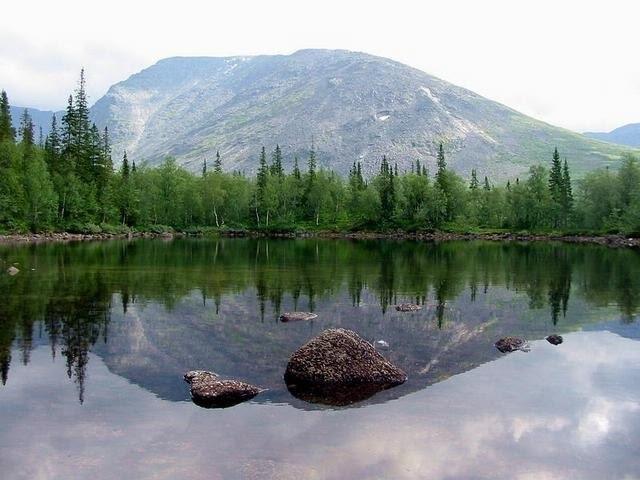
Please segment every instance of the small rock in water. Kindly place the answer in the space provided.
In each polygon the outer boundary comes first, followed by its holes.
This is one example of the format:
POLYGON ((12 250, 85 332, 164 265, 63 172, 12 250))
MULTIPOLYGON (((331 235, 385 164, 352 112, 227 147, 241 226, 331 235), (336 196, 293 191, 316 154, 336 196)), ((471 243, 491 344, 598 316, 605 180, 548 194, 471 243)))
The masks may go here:
POLYGON ((546 337, 546 340, 553 345, 558 345, 562 343, 563 343, 563 337, 559 335, 553 334, 546 337))
POLYGON ((377 340, 374 344, 375 347, 381 349, 385 349, 383 350, 389 349, 389 343, 384 340, 377 340))
POLYGON ((13 266, 11 266, 7 269, 7 273, 11 276, 14 276, 18 274, 20 271, 20 270, 13 266))
POLYGON ((281 314, 279 318, 281 322, 299 321, 310 320, 317 318, 317 314, 309 312, 286 312, 281 314))
POLYGON ((250 384, 235 380, 219 380, 216 373, 198 370, 187 372, 184 376, 185 381, 191 385, 190 392, 194 403, 205 408, 223 408, 230 407, 250 399, 254 397, 263 390, 250 384))
POLYGON ((422 309, 422 306, 417 304, 404 303, 402 304, 396 305, 396 310, 402 312, 411 312, 418 311, 422 309))
POLYGON ((528 343, 524 339, 517 337, 512 337, 510 336, 499 339, 495 344, 495 346, 500 352, 505 353, 516 351, 516 350, 529 351, 528 343))

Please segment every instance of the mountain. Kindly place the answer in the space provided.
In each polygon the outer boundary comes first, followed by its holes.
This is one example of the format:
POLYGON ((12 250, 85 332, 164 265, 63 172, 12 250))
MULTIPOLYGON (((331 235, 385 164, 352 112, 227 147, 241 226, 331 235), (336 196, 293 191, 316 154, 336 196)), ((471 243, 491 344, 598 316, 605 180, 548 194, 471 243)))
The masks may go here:
POLYGON ((199 169, 204 158, 212 158, 219 149, 226 169, 256 170, 259 148, 264 145, 271 150, 278 142, 283 150, 286 165, 291 166, 295 154, 304 159, 312 142, 318 152, 318 163, 345 174, 356 159, 362 161, 365 171, 376 171, 383 153, 404 169, 419 158, 434 171, 437 144, 444 142, 451 168, 465 175, 473 168, 497 180, 522 174, 532 164, 548 161, 555 146, 566 156, 577 175, 594 168, 614 163, 626 149, 589 139, 579 134, 543 123, 469 91, 397 62, 366 54, 340 50, 302 50, 290 55, 215 58, 201 57, 165 59, 113 86, 92 108, 92 115, 99 127, 108 126, 114 145, 114 158, 120 158, 125 148, 131 157, 154 165, 170 154, 192 170, 199 169))
POLYGON ((591 138, 617 144, 634 147, 640 147, 640 123, 635 123, 633 124, 628 124, 615 129, 609 132, 585 132, 584 135, 591 138))

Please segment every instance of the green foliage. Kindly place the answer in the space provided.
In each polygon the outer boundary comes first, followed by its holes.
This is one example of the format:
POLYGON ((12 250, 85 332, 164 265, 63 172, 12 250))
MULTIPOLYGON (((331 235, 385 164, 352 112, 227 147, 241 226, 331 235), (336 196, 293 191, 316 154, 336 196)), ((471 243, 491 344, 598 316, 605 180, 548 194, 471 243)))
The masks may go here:
POLYGON ((635 159, 628 157, 618 172, 602 170, 588 174, 574 192, 567 160, 562 163, 557 148, 553 153, 551 167, 533 166, 524 182, 516 179, 505 186, 493 185, 487 176, 481 184, 474 169, 469 183, 447 168, 444 146, 440 143, 437 154, 437 171, 433 181, 429 177, 425 162, 417 159, 410 172, 400 174, 383 155, 378 174, 365 179, 361 162, 354 162, 347 179, 319 166, 313 143, 308 154, 306 173, 302 173, 295 157, 291 173, 284 170, 286 160, 278 144, 269 157, 264 147, 260 150, 256 177, 250 178, 236 172, 223 172, 221 156, 217 152, 213 171, 208 171, 204 162, 201 176, 190 173, 169 157, 157 168, 136 168, 125 153, 119 171, 114 172, 108 130, 101 132, 89 122, 84 75, 82 71, 77 91, 70 97, 60 130, 54 116, 49 134, 41 146, 34 143, 33 123, 26 110, 21 119, 19 144, 15 138, 13 126, 4 116, 9 104, 4 91, 0 100, 0 231, 13 231, 58 229, 84 233, 126 233, 134 229, 163 233, 177 229, 194 233, 228 229, 259 229, 275 232, 301 229, 350 230, 378 230, 397 229, 420 231, 437 229, 459 231, 507 230, 537 232, 580 231, 640 233, 640 167, 635 159))

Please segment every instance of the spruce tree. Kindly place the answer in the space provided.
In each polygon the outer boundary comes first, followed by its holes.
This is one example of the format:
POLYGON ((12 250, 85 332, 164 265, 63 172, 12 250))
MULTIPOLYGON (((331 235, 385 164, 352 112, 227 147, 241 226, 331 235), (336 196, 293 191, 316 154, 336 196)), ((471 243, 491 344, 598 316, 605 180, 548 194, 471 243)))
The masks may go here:
POLYGON ((284 175, 282 160, 282 153, 279 145, 276 145, 275 149, 272 155, 271 174, 278 177, 282 178, 284 175))
POLYGON ((207 174, 207 162, 206 157, 203 161, 202 172, 202 177, 205 178, 207 174))
POLYGON ((12 125, 12 121, 11 117, 10 106, 6 92, 3 89, 0 95, 0 143, 5 141, 15 142, 15 131, 12 125))
POLYGON ((570 215, 573 209, 573 197, 571 181, 568 165, 566 158, 565 157, 563 168, 562 178, 563 196, 563 205, 565 213, 568 217, 570 215))
POLYGON ((26 148, 30 148, 34 146, 34 125, 30 115, 27 109, 24 109, 23 113, 21 117, 20 130, 21 144, 26 148))
POLYGON ((446 163, 444 151, 442 142, 441 144, 440 142, 437 157, 437 168, 436 179, 442 188, 445 182, 445 178, 447 165, 446 163))
POLYGON ((557 147, 555 147, 553 155, 552 166, 549 175, 549 190, 552 198, 554 202, 558 204, 562 204, 562 192, 563 188, 562 181, 562 167, 559 154, 557 147))
POLYGON ((471 174, 471 179, 469 187, 472 191, 476 191, 479 187, 479 183, 477 178, 477 174, 475 169, 472 169, 471 174))
POLYGON ((485 191, 490 191, 491 189, 489 181, 486 175, 484 178, 484 187, 483 187, 485 191))
POLYGON ((214 165, 214 171, 219 174, 222 173, 222 163, 220 154, 219 150, 217 150, 216 155, 216 159, 214 165))
POLYGON ((50 131, 46 139, 44 148, 45 152, 45 159, 50 173, 58 173, 61 144, 60 146, 60 138, 57 125, 57 119, 55 113, 52 117, 50 131))
POLYGON ((301 178, 301 173, 299 168, 298 157, 296 156, 294 157, 294 161, 293 176, 298 180, 302 179, 301 178))
POLYGON ((122 163, 121 168, 121 175, 124 180, 128 179, 130 174, 130 170, 127 153, 128 152, 124 151, 122 163))

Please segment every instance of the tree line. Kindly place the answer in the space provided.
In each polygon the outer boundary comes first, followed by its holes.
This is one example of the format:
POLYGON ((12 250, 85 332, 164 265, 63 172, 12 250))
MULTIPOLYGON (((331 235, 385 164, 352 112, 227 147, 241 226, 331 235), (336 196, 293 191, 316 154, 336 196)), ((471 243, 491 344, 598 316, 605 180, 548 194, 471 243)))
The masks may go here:
POLYGON ((617 171, 606 169, 593 171, 574 185, 567 160, 562 161, 557 148, 550 157, 550 164, 532 166, 526 177, 497 186, 489 178, 479 179, 474 169, 467 180, 448 168, 444 146, 439 144, 436 171, 432 176, 425 163, 417 159, 410 169, 399 172, 398 165, 383 157, 376 175, 365 177, 361 163, 354 161, 347 179, 328 169, 318 167, 317 154, 313 143, 301 167, 299 158, 294 158, 292 171, 285 171, 283 154, 279 145, 270 153, 263 146, 257 154, 257 173, 253 177, 223 168, 224 161, 218 151, 211 167, 204 160, 201 173, 192 173, 179 166, 173 158, 168 158, 158 167, 138 165, 125 154, 118 169, 114 169, 108 129, 100 130, 90 121, 84 75, 81 71, 78 87, 69 98, 65 113, 60 120, 53 116, 50 133, 36 142, 33 123, 26 109, 16 130, 12 124, 7 94, 2 90, 0 102, 0 230, 14 232, 56 230, 87 232, 125 232, 131 229, 156 231, 165 229, 198 230, 204 228, 287 230, 298 228, 354 230, 499 229, 536 232, 555 231, 613 232, 640 233, 640 167, 636 159, 628 156, 617 171))

